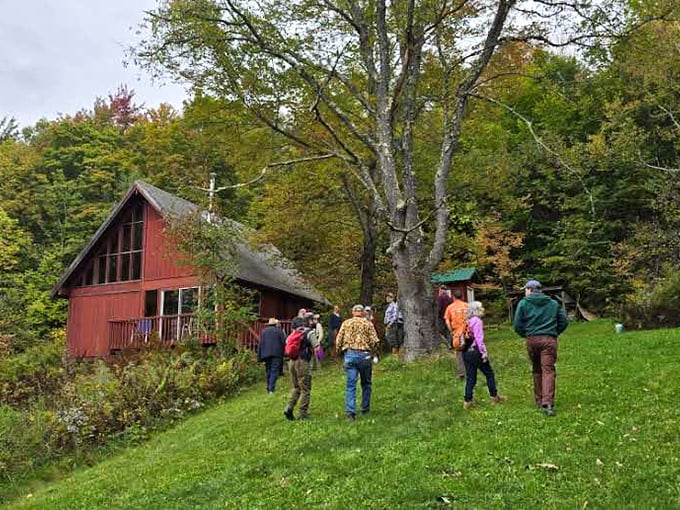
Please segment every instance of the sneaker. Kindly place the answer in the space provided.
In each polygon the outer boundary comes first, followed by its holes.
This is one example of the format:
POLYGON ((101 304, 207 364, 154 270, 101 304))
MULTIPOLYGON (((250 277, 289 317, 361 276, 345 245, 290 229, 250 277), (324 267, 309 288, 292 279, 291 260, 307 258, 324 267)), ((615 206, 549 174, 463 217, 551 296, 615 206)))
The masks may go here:
POLYGON ((543 405, 541 408, 542 412, 547 416, 551 417, 556 415, 554 408, 552 405, 543 405))
POLYGON ((502 395, 496 395, 495 397, 491 397, 491 402, 493 405, 497 405, 507 400, 507 397, 502 395))
POLYGON ((464 401, 463 406, 464 410, 470 410, 473 406, 473 402, 471 401, 464 401))
POLYGON ((362 410, 360 411, 361 415, 365 415, 369 414, 370 410, 368 409, 364 410, 362 410))
POLYGON ((285 408, 283 412, 284 415, 287 420, 291 421, 295 420, 295 418, 292 409, 285 408))
POLYGON ((350 421, 355 421, 356 417, 355 413, 347 413, 346 416, 347 420, 350 421))
POLYGON ((305 413, 306 414, 300 414, 298 420, 306 421, 310 419, 310 417, 309 415, 305 413))

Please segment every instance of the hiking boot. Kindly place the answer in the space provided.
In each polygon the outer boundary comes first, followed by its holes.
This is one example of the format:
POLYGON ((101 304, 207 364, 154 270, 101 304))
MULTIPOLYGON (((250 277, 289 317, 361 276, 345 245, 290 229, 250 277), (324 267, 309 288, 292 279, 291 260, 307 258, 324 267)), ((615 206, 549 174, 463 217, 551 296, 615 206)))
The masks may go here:
POLYGON ((497 395, 495 396, 490 398, 492 406, 493 405, 497 405, 507 400, 507 396, 497 395))
POLYGON ((292 409, 285 408, 283 412, 284 415, 287 420, 291 421, 295 420, 294 414, 292 409))
POLYGON ((554 408, 552 405, 544 405, 542 406, 541 407, 541 411, 547 416, 548 416, 552 417, 556 415, 554 408))
POLYGON ((464 401, 463 406, 464 410, 470 410, 473 406, 473 402, 471 401, 464 401))

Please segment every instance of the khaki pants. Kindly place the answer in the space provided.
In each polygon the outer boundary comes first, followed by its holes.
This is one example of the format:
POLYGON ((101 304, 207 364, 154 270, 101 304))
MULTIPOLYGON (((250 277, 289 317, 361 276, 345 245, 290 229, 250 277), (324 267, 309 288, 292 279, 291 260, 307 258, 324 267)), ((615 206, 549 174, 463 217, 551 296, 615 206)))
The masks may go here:
POLYGON ((465 363, 463 359, 463 351, 455 351, 456 366, 457 372, 457 376, 461 379, 465 378, 466 372, 465 363))
POLYGON ((286 409, 293 410, 300 399, 300 416, 305 416, 307 415, 310 402, 312 379, 310 362, 300 359, 289 361, 289 367, 291 383, 292 388, 290 397, 286 409))

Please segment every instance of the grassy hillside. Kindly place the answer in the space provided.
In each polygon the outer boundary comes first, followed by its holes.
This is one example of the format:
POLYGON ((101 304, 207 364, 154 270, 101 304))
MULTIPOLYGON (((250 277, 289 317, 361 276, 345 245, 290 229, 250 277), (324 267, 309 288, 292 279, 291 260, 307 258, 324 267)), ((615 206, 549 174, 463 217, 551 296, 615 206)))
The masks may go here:
POLYGON ((523 508, 680 508, 680 444, 679 440, 680 330, 665 330, 614 335, 612 323, 573 324, 561 340, 558 366, 557 417, 544 417, 533 407, 530 372, 522 341, 506 329, 489 334, 488 345, 501 393, 509 397, 504 405, 491 407, 482 377, 475 395, 479 405, 471 411, 462 410, 463 383, 454 377, 454 361, 447 351, 435 360, 406 366, 387 357, 374 370, 373 412, 351 424, 343 418, 344 376, 339 366, 327 367, 314 377, 310 422, 285 422, 282 413, 289 386, 283 379, 275 395, 265 395, 264 383, 153 438, 150 442, 46 487, 35 487, 7 506, 13 508, 87 509, 101 508, 523 508))

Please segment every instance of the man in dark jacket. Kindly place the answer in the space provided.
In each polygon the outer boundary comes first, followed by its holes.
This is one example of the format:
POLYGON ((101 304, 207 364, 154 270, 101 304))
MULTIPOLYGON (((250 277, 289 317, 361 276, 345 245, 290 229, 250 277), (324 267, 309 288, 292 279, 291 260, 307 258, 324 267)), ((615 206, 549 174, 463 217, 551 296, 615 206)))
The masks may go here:
POLYGON ((286 338, 280 326, 279 321, 275 318, 270 318, 267 325, 261 333, 257 351, 258 361, 265 363, 267 390, 268 394, 272 394, 275 390, 276 381, 283 363, 284 351, 284 347, 286 338))
POLYGON ((534 398, 535 402, 547 416, 555 416, 554 405, 555 383, 556 376, 555 365, 557 358, 557 338, 566 328, 568 323, 564 310, 558 302, 543 294, 541 284, 536 280, 529 280, 525 286, 525 297, 519 302, 515 315, 513 325, 516 332, 521 336, 526 338, 526 346, 532 366, 534 385, 534 398))
POLYGON ((446 324, 445 315, 446 310, 452 301, 451 292, 445 285, 441 285, 438 292, 437 301, 438 316, 437 323, 440 336, 444 338, 446 345, 450 350, 453 348, 451 334, 446 324))

